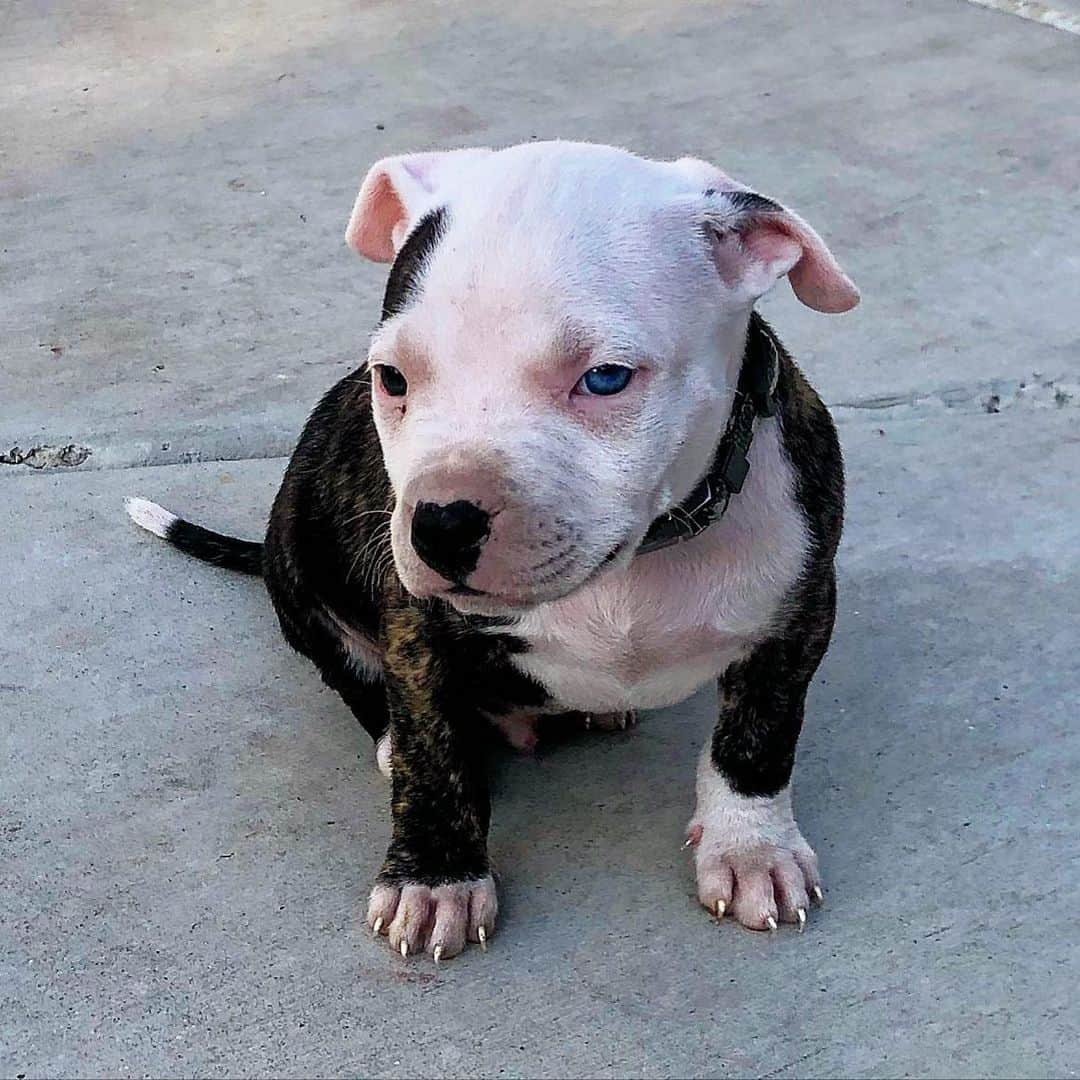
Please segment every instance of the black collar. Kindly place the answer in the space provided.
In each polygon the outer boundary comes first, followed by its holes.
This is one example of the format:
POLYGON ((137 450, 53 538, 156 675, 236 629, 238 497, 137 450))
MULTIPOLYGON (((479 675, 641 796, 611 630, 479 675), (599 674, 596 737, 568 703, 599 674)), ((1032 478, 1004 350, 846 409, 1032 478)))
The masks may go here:
POLYGON ((697 536, 725 514, 732 495, 740 492, 749 470, 748 456, 757 417, 771 417, 777 411, 775 398, 780 366, 779 349, 771 331, 755 314, 751 319, 736 393, 727 426, 717 446, 711 465, 703 478, 682 502, 654 520, 635 554, 648 553, 697 536))

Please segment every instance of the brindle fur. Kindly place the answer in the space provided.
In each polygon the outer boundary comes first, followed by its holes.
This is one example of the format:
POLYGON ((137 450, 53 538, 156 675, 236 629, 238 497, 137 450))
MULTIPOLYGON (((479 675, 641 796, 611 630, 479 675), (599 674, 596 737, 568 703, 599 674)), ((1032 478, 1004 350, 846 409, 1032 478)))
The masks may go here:
POLYGON ((508 634, 492 632, 492 620, 462 616, 440 601, 417 601, 405 594, 389 562, 389 516, 392 499, 372 418, 370 375, 360 370, 344 378, 322 400, 305 427, 273 507, 263 557, 264 576, 287 641, 316 664, 325 682, 337 691, 375 740, 391 728, 393 751, 393 836, 381 876, 384 881, 435 884, 486 875, 489 804, 481 750, 488 717, 545 704, 547 694, 509 664, 509 657, 522 643, 508 634), (381 658, 382 678, 359 671, 328 612, 370 641, 381 658))
MULTIPOLYGON (((415 882, 430 885, 483 877, 489 872, 486 845, 490 808, 481 748, 488 717, 522 709, 551 707, 544 689, 518 672, 509 661, 522 642, 487 619, 461 615, 440 600, 415 601, 401 588, 389 560, 388 511, 394 504, 372 417, 370 375, 360 370, 346 377, 325 396, 306 425, 273 507, 263 560, 264 575, 287 641, 310 658, 375 739, 391 730, 393 750, 392 840, 379 878, 389 883, 415 882), (327 612, 374 643, 381 657, 382 677, 359 671, 327 612)), ((796 473, 796 494, 812 541, 803 575, 787 599, 777 632, 719 678, 723 706, 712 744, 713 761, 736 791, 748 795, 772 795, 789 781, 807 686, 829 642, 835 609, 833 562, 842 523, 842 464, 835 430, 824 406, 783 349, 776 402, 784 446, 796 473)), ((763 321, 754 313, 747 348, 766 349, 763 321)), ((408 292, 409 275, 399 269, 390 284, 396 306, 408 292)), ((412 258, 423 259, 426 246, 418 244, 412 258)))
MULTIPOLYGON (((807 688, 829 644, 835 616, 836 598, 834 560, 843 524, 843 462, 836 430, 827 409, 783 346, 779 346, 781 365, 776 394, 782 443, 796 478, 795 495, 810 533, 810 550, 801 577, 783 604, 777 631, 719 677, 720 713, 712 742, 712 761, 736 793, 748 796, 772 796, 788 784, 793 767, 796 743, 801 729, 807 688)), ((765 330, 765 322, 755 311, 750 326, 751 341, 765 330)))

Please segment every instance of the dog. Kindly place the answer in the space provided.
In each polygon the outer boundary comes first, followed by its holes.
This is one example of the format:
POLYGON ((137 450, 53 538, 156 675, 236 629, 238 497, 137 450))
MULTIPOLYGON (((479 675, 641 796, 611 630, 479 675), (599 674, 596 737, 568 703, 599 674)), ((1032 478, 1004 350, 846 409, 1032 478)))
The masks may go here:
POLYGON ((557 141, 397 156, 376 162, 362 183, 345 237, 359 255, 391 264, 382 312, 365 364, 332 387, 309 417, 274 503, 264 544, 237 540, 192 524, 143 499, 128 500, 132 519, 199 560, 263 576, 288 643, 310 659, 371 735, 392 786, 392 838, 367 907, 367 924, 403 956, 426 953, 438 962, 492 936, 499 906, 487 846, 490 806, 481 743, 493 723, 518 746, 531 746, 542 717, 573 713, 598 727, 623 727, 637 710, 672 705, 716 680, 719 717, 696 770, 696 808, 688 829, 700 901, 711 914, 759 931, 802 925, 823 894, 816 855, 793 819, 790 782, 806 691, 830 640, 836 605, 834 563, 843 517, 843 463, 835 428, 823 403, 753 305, 784 275, 802 303, 822 312, 846 312, 860 296, 817 233, 798 215, 700 160, 652 161, 613 147, 557 141))

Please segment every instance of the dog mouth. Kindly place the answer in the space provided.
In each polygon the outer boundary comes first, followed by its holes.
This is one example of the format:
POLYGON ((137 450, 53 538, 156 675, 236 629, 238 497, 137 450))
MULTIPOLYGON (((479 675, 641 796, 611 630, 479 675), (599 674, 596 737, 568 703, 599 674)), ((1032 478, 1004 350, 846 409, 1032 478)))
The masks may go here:
POLYGON ((445 592, 450 596, 473 597, 481 597, 489 595, 482 590, 476 589, 462 583, 457 583, 445 592))
POLYGON ((441 594, 452 604, 469 613, 497 615, 519 613, 527 611, 542 604, 556 601, 571 595, 592 582, 623 554, 629 544, 627 540, 616 545, 580 579, 570 587, 552 592, 551 588, 565 573, 566 567, 560 567, 556 573, 549 572, 534 584, 528 596, 513 596, 475 588, 462 582, 454 583, 441 594))

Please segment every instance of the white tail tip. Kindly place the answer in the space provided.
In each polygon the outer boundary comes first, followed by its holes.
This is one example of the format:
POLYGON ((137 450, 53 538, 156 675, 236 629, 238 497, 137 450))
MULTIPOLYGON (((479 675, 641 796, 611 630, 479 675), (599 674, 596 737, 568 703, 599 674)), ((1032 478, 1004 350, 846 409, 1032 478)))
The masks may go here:
POLYGON ((142 528, 161 538, 166 538, 170 526, 178 520, 177 516, 156 503, 137 497, 130 497, 125 500, 125 509, 132 520, 142 528))

